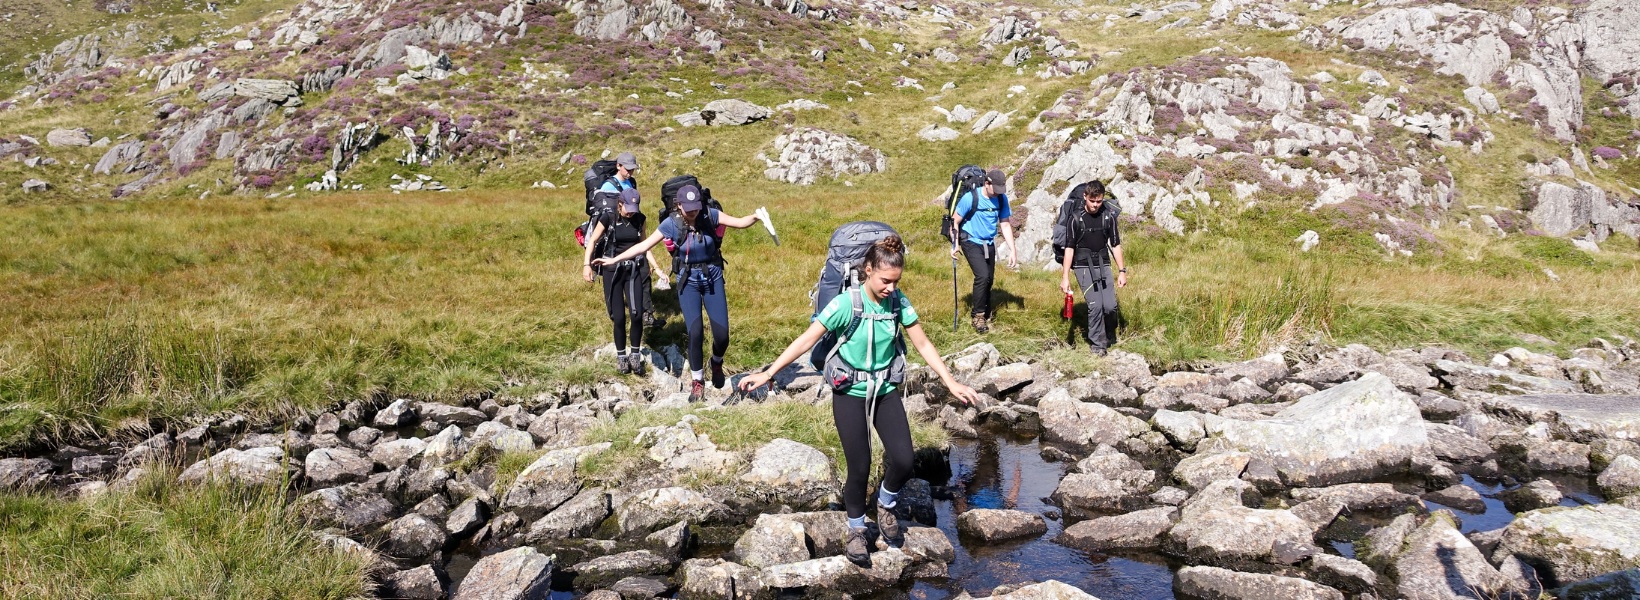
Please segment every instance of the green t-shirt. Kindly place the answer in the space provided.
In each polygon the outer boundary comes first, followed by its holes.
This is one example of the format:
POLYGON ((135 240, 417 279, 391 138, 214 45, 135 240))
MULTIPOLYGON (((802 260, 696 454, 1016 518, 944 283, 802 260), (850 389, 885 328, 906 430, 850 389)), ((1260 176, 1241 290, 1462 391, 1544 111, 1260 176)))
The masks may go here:
MULTIPOLYGON (((862 320, 859 328, 838 350, 840 358, 856 369, 871 371, 883 369, 890 365, 896 354, 895 341, 896 327, 888 320, 862 320)), ((819 315, 817 319, 827 330, 840 336, 844 334, 853 317, 852 298, 855 292, 851 290, 836 296, 819 315)), ((899 302, 901 309, 901 325, 908 327, 916 323, 919 317, 909 301, 898 289, 888 300, 881 304, 861 289, 863 314, 893 314, 893 302, 899 302)), ((857 383, 847 391, 847 395, 864 398, 868 396, 869 382, 857 383)), ((880 397, 896 390, 896 385, 884 383, 877 391, 880 397)))

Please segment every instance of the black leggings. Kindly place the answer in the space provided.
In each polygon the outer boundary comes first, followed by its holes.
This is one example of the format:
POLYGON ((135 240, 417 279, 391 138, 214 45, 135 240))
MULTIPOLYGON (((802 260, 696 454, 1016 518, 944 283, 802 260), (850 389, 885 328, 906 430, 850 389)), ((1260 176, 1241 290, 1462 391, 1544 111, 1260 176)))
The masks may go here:
POLYGON ((625 351, 629 346, 636 349, 642 346, 643 323, 642 314, 648 307, 649 270, 644 258, 640 257, 603 270, 603 291, 608 314, 613 323, 613 337, 617 351, 625 351))
MULTIPOLYGON (((847 474, 843 490, 843 498, 847 515, 851 518, 864 517, 867 504, 867 486, 871 471, 871 445, 867 426, 866 399, 835 392, 832 397, 834 418, 841 442, 847 466, 847 474)), ((912 475, 914 452, 908 420, 901 398, 901 391, 897 390, 878 399, 873 421, 878 435, 883 442, 885 455, 885 470, 882 486, 894 492, 900 491, 912 475)))
POLYGON ((703 308, 712 328, 712 356, 720 360, 726 353, 729 343, 729 327, 728 310, 724 289, 724 278, 721 266, 710 265, 697 268, 686 268, 679 277, 678 299, 686 327, 688 338, 687 358, 692 371, 704 370, 703 344, 705 334, 702 319, 703 308))
POLYGON ((974 275, 971 296, 971 315, 990 315, 992 311, 991 299, 996 259, 996 248, 992 245, 984 245, 964 240, 960 245, 962 252, 974 275))

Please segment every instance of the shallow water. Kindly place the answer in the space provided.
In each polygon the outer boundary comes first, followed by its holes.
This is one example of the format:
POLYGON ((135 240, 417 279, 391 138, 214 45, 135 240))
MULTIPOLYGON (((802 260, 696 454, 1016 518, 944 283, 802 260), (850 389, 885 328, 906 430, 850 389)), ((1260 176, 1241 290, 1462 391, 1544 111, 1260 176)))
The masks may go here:
POLYGON ((1058 514, 1058 509, 1046 501, 1071 465, 1043 461, 1036 440, 1000 437, 977 440, 954 440, 950 456, 952 475, 948 483, 951 499, 936 499, 937 526, 953 540, 957 557, 949 567, 949 578, 943 581, 918 581, 911 590, 911 598, 937 600, 953 597, 964 591, 976 596, 986 596, 998 585, 1023 584, 1055 579, 1104 599, 1172 599, 1172 570, 1167 560, 1158 555, 1113 555, 1072 549, 1052 542, 1066 526, 1060 519, 1047 519, 1048 531, 1040 538, 985 545, 958 537, 955 517, 967 508, 1008 508, 1043 514, 1058 514))

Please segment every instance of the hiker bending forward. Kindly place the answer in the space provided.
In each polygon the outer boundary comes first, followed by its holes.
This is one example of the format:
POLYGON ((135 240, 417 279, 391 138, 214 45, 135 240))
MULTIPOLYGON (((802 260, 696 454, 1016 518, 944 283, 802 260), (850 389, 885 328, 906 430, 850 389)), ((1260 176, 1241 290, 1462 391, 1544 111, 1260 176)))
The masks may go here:
POLYGON ((645 216, 640 210, 640 195, 634 187, 621 190, 616 212, 602 214, 594 227, 585 249, 583 279, 590 283, 598 274, 602 276, 604 298, 608 314, 613 323, 618 372, 644 375, 646 362, 641 352, 644 312, 648 309, 651 257, 621 261, 594 269, 592 255, 605 235, 610 237, 604 246, 607 254, 621 254, 644 239, 645 216))
POLYGON ((901 330, 955 398, 972 405, 978 398, 971 388, 955 381, 926 335, 908 299, 897 289, 903 270, 903 242, 894 235, 875 242, 861 262, 862 285, 836 296, 811 324, 766 370, 746 377, 739 386, 747 392, 767 384, 772 376, 810 350, 829 331, 840 338, 825 366, 825 377, 833 389, 832 410, 848 469, 843 493, 850 528, 846 541, 847 559, 861 564, 869 558, 865 534, 866 491, 871 468, 870 426, 875 428, 884 445, 885 473, 877 494, 877 523, 885 542, 896 547, 903 541, 897 495, 912 474, 913 445, 899 386, 903 378, 905 347, 901 330))
POLYGON ((1084 186, 1082 210, 1070 213, 1071 223, 1067 224, 1068 239, 1061 262, 1061 291, 1068 295, 1072 294, 1072 276, 1081 290, 1088 309, 1088 340, 1093 353, 1103 356, 1115 342, 1118 306, 1115 289, 1127 285, 1127 272, 1119 234, 1119 221, 1114 211, 1105 206, 1106 194, 1102 182, 1095 180, 1084 186), (1112 277, 1112 258, 1116 269, 1112 277))
POLYGON ((654 234, 613 258, 591 261, 597 266, 616 263, 638 256, 665 239, 673 249, 674 271, 677 275, 677 293, 688 336, 687 354, 692 376, 690 401, 699 401, 704 399, 703 334, 702 309, 710 321, 713 340, 711 362, 713 387, 722 388, 725 383, 723 363, 729 342, 728 306, 725 295, 721 244, 724 227, 743 229, 758 223, 757 215, 733 217, 704 206, 700 190, 693 186, 685 186, 678 190, 675 200, 676 211, 659 226, 654 234))

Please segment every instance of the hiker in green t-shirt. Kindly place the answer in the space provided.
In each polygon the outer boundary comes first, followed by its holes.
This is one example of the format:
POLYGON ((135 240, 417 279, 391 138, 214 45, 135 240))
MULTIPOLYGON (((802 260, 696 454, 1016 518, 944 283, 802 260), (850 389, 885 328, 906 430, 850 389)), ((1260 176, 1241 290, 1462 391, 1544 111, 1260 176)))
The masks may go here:
POLYGON ((841 339, 826 364, 825 375, 833 390, 832 409, 848 469, 843 494, 850 528, 846 542, 846 556, 851 561, 864 564, 869 558, 865 532, 866 491, 871 465, 870 427, 874 427, 884 446, 885 474, 877 495, 877 522, 885 542, 897 547, 903 539, 899 522, 901 510, 896 500, 900 489, 911 476, 914 449, 897 379, 890 374, 903 375, 905 346, 901 331, 955 398, 969 405, 979 400, 972 387, 956 382, 922 328, 908 299, 897 288, 903 272, 903 242, 893 235, 872 244, 861 264, 862 284, 835 297, 808 328, 764 371, 746 376, 739 385, 744 392, 766 385, 772 376, 807 352, 829 331, 841 339))

